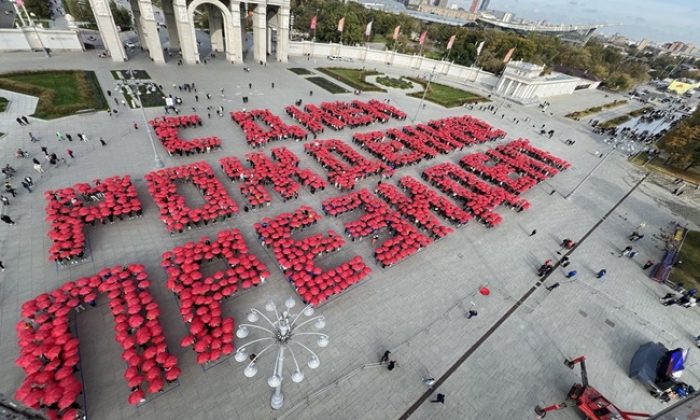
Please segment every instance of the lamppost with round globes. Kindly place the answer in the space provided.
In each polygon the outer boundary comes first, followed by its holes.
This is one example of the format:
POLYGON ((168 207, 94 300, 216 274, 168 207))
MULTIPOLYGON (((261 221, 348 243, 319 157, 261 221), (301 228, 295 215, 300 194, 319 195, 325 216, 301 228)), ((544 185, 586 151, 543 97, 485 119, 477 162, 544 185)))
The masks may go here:
POLYGON ((314 310, 310 304, 296 314, 292 314, 291 309, 297 304, 291 296, 284 301, 284 309, 280 312, 272 300, 265 304, 265 309, 269 316, 255 308, 251 308, 247 316, 248 323, 240 324, 236 332, 237 338, 246 338, 252 329, 263 331, 267 336, 252 340, 238 347, 233 358, 238 362, 243 362, 248 359, 247 348, 256 343, 264 343, 265 347, 256 355, 253 354, 251 360, 244 370, 244 375, 250 379, 258 373, 257 360, 269 350, 277 351, 272 373, 267 382, 270 387, 274 389, 271 397, 271 407, 276 410, 282 408, 284 401, 282 389, 285 353, 289 352, 294 363, 294 371, 291 376, 292 381, 296 383, 302 382, 304 378, 292 346, 297 346, 302 350, 309 353, 311 357, 307 363, 308 368, 315 369, 320 366, 320 360, 317 354, 307 346, 299 341, 299 337, 317 337, 317 343, 319 347, 324 348, 329 344, 329 336, 323 333, 311 331, 302 331, 301 327, 313 325, 318 331, 326 326, 324 316, 314 316, 314 310), (302 319, 303 314, 308 319, 302 319), (262 324, 257 326, 258 320, 262 324))

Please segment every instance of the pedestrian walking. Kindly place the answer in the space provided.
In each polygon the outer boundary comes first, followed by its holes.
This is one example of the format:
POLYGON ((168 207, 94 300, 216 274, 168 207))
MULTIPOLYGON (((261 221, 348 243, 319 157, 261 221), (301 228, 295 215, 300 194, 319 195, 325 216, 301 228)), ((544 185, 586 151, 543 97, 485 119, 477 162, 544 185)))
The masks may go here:
POLYGON ((570 260, 568 256, 564 256, 561 260, 561 266, 564 268, 570 265, 570 260))
POLYGON ((138 130, 138 126, 137 122, 133 122, 133 125, 134 129, 138 130))
POLYGON ((26 116, 22 116, 21 118, 27 126, 28 125, 30 124, 30 123, 27 117, 26 116))
POLYGON ((444 404, 445 402, 445 394, 439 393, 438 393, 435 400, 432 400, 429 402, 434 403, 440 403, 444 404))
POLYGON ((387 368, 390 372, 391 371, 396 367, 396 362, 392 360, 388 363, 387 368))
POLYGON ((2 195, 0 195, 0 201, 3 205, 4 206, 8 206, 10 205, 10 201, 9 200, 6 196, 2 195))
POLYGON ((642 266, 643 270, 647 270, 649 268, 654 265, 654 261, 650 260, 649 260, 642 266))
POLYGON ((195 95, 195 100, 197 103, 199 99, 198 95, 195 95))
POLYGON ((252 89, 252 83, 249 83, 249 89, 252 89))
POLYGON ((5 267, 3 263, 2 262, 1 260, 0 263, 0 271, 5 271, 5 267))
POLYGON ((224 88, 221 88, 220 91, 222 98, 224 95, 224 88))
POLYGON ((107 90, 107 95, 110 96, 112 95, 110 94, 112 94, 110 90, 107 90))
POLYGON ((16 190, 14 189, 9 181, 6 181, 5 184, 5 191, 13 196, 13 198, 16 197, 16 190))
POLYGON ((627 246, 620 252, 619 257, 626 256, 630 254, 630 252, 634 249, 630 246, 627 246))
POLYGON ((73 140, 71 135, 69 134, 64 135, 66 136, 66 138, 70 141, 68 142, 72 142, 72 140, 73 140))
POLYGON ((21 183, 22 186, 30 193, 32 193, 32 190, 30 184, 23 180, 21 183))
POLYGON ((17 121, 19 125, 23 126, 25 125, 23 121, 22 122, 21 118, 17 117, 16 120, 17 121))
POLYGON ((536 235, 537 231, 536 229, 533 229, 529 236, 531 237, 532 236, 536 235))
POLYGON ((206 92, 206 96, 208 100, 211 100, 211 94, 207 93, 206 92))
POLYGON ((601 279, 606 275, 607 271, 606 269, 602 269, 596 274, 596 278, 601 279))
POLYGON ((391 352, 388 350, 387 349, 380 360, 380 363, 385 363, 389 361, 389 359, 391 352))
POLYGON ((71 149, 67 149, 67 153, 71 159, 74 159, 74 155, 72 150, 71 149))
POLYGON ((24 179, 24 181, 28 183, 31 186, 35 185, 33 183, 33 179, 31 177, 27 176, 24 179))
POLYGON ((467 312, 466 317, 468 319, 470 319, 477 316, 478 314, 477 310, 471 309, 467 312))
POLYGON ((546 290, 550 291, 550 292, 555 289, 559 287, 560 285, 560 283, 558 282, 556 282, 551 285, 546 287, 546 290))
POLYGON ((638 253, 638 252, 633 250, 629 252, 627 256, 631 259, 635 257, 638 253))
POLYGON ((41 150, 44 154, 46 156, 48 155, 48 151, 47 147, 43 146, 40 148, 41 150))
POLYGON ((106 146, 107 146, 107 144, 103 138, 104 137, 100 137, 99 140, 101 144, 103 147, 106 146))
POLYGON ((274 90, 275 86, 275 83, 273 82, 272 81, 271 86, 274 90))
POLYGON ((41 174, 45 173, 45 170, 40 163, 35 163, 33 167, 37 172, 41 174))
POLYGON ((575 270, 571 270, 566 274, 566 278, 570 278, 573 279, 577 275, 577 271, 575 270))
POLYGON ((4 214, 0 216, 0 220, 1 220, 5 223, 10 225, 14 225, 17 223, 11 219, 9 215, 4 214))

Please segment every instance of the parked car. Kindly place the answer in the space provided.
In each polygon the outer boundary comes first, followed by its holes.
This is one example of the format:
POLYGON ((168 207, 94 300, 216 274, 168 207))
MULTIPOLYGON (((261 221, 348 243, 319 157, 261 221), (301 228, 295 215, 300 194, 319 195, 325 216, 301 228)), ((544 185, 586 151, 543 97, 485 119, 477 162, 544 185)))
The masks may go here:
POLYGON ((342 60, 342 57, 339 56, 329 55, 327 58, 332 61, 338 61, 342 60))

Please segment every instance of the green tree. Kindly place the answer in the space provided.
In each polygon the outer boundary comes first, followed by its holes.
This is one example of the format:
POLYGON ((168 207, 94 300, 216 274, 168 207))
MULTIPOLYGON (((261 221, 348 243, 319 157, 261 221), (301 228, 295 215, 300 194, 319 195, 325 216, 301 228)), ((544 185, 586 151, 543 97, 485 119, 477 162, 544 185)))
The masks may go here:
POLYGON ((24 4, 28 12, 33 13, 38 17, 44 19, 50 19, 54 16, 50 8, 48 0, 25 0, 24 4))
POLYGON ((77 22, 86 22, 90 24, 95 25, 96 24, 94 16, 88 0, 66 0, 66 4, 68 9, 68 12, 74 17, 77 22))
POLYGON ((132 28, 132 19, 131 15, 127 9, 123 7, 116 4, 114 0, 110 0, 110 9, 113 16, 113 19, 116 25, 122 28, 122 30, 128 29, 132 28))

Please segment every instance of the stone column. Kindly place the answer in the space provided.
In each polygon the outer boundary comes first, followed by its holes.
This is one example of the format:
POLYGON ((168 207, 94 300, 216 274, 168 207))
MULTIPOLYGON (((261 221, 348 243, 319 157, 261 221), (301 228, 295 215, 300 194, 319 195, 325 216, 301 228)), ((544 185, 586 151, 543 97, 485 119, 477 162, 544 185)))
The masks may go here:
POLYGON ((107 50, 109 51, 113 61, 120 62, 127 61, 127 56, 107 2, 107 0, 89 0, 103 42, 107 50))
POLYGON ((162 0, 162 9, 164 16, 169 38, 169 50, 174 51, 179 49, 180 45, 178 36, 177 25, 173 8, 172 0, 162 0))
POLYGON ((138 0, 138 9, 140 10, 139 29, 142 40, 142 47, 148 49, 150 57, 154 62, 161 64, 165 63, 163 52, 157 25, 153 11, 151 0, 138 0))
POLYGON ((141 14, 138 0, 130 0, 129 2, 131 9, 132 13, 132 17, 134 28, 133 28, 137 36, 140 47, 144 49, 144 50, 148 48, 146 39, 144 36, 142 26, 141 14))
POLYGON ((243 38, 241 16, 241 3, 237 1, 231 1, 230 5, 231 21, 226 29, 226 41, 227 59, 231 62, 243 62, 243 38))
POLYGON ((188 64, 196 64, 199 60, 196 48, 196 41, 195 37, 194 24, 187 10, 186 0, 173 0, 173 8, 175 13, 177 30, 179 37, 179 42, 183 61, 188 64))
POLYGON ((284 63, 288 62, 289 35, 290 27, 289 28, 290 20, 290 7, 282 5, 277 13, 278 22, 277 25, 277 34, 276 57, 278 61, 284 63))
POLYGON ((222 15, 221 11, 217 7, 213 5, 208 6, 209 23, 209 27, 212 51, 217 52, 224 52, 224 41, 223 22, 222 15))
POLYGON ((257 4, 253 12, 253 44, 254 60, 257 62, 261 61, 266 62, 266 5, 257 4))

